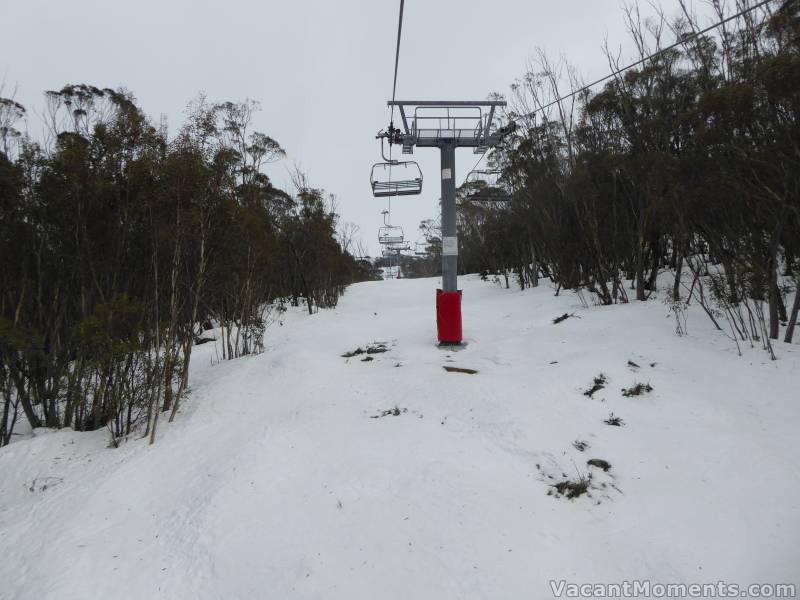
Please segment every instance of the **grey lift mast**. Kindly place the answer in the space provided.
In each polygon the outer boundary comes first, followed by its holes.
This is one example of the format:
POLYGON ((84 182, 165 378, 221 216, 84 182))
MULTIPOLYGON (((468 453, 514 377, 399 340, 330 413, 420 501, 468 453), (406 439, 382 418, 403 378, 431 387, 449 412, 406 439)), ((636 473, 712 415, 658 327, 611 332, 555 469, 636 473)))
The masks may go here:
POLYGON ((457 292, 458 246, 456 224, 456 185, 455 150, 459 147, 472 147, 475 154, 482 154, 499 142, 501 134, 493 125, 496 108, 506 106, 506 101, 410 101, 397 100, 387 102, 388 107, 398 107, 403 129, 394 131, 389 143, 401 143, 403 154, 412 154, 414 147, 440 148, 441 158, 442 243, 442 262, 443 290, 447 292, 457 292))
MULTIPOLYGON (((506 101, 408 101, 390 100, 387 106, 399 109, 403 129, 390 129, 378 136, 388 139, 389 143, 401 145, 403 154, 412 154, 415 146, 422 148, 439 148, 441 156, 441 187, 442 265, 443 293, 457 293, 458 247, 456 223, 456 177, 455 152, 457 147, 472 147, 475 154, 482 154, 499 143, 504 132, 494 127, 494 117, 497 108, 506 106, 506 101)), ((442 340, 440 322, 440 340, 444 343, 461 343, 460 303, 459 302, 457 336, 446 336, 454 339, 442 340)))

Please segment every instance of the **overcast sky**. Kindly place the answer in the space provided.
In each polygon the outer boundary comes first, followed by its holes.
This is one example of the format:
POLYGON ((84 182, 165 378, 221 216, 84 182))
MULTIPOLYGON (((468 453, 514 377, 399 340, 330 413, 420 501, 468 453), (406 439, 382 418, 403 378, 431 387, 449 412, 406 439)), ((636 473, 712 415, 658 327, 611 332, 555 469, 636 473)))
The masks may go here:
MULTIPOLYGON (((267 169, 276 185, 288 187, 287 171, 295 162, 308 172, 312 184, 336 195, 342 220, 356 222, 371 253, 378 250, 376 236, 385 202, 371 197, 368 179, 372 163, 380 160, 379 145, 373 135, 388 122, 386 100, 390 98, 399 0, 69 0, 0 0, 0 80, 5 79, 7 91, 17 85, 16 99, 33 111, 41 112, 43 90, 60 88, 64 83, 87 83, 103 87, 125 87, 134 93, 143 109, 155 119, 165 114, 173 132, 180 125, 187 102, 203 90, 212 101, 255 99, 262 103, 263 111, 256 116, 256 127, 279 141, 289 154, 286 161, 267 169)), ((556 56, 563 53, 588 81, 609 71, 601 49, 604 39, 630 57, 619 0, 406 0, 397 99, 485 99, 490 92, 507 93, 509 84, 523 73, 537 46, 556 56)), ((414 155, 427 176, 423 195, 392 201, 393 221, 405 228, 408 240, 417 240, 417 223, 439 211, 438 151, 423 148, 414 155)), ((457 182, 475 162, 470 150, 461 150, 457 158, 457 182)), ((27 127, 36 136, 41 130, 41 121, 32 113, 27 127)), ((673 0, 663 0, 669 10, 673 0)))

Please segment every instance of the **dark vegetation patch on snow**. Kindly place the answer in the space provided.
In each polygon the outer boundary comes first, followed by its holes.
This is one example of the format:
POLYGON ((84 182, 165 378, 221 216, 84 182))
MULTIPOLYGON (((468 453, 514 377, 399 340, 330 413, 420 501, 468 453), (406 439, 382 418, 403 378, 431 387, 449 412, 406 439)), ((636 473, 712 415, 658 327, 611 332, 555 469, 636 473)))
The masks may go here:
POLYGON ((592 386, 584 392, 584 395, 590 398, 593 398, 594 394, 599 391, 605 388, 608 381, 607 375, 601 374, 594 378, 592 386))
POLYGON ((607 419, 603 421, 608 425, 619 427, 623 426, 625 424, 622 418, 614 415, 613 411, 607 419))
POLYGON ((365 353, 365 350, 359 347, 355 349, 355 350, 347 352, 341 355, 344 358, 351 358, 365 353))
POLYGON ((577 479, 569 479, 553 484, 547 495, 553 495, 557 497, 565 497, 570 500, 577 498, 589 492, 589 487, 591 480, 591 476, 581 477, 577 479))
POLYGON ((604 472, 608 472, 611 468, 611 464, 609 462, 602 459, 598 459, 594 458, 587 461, 587 465, 602 469, 604 472))
POLYGON ((652 392, 654 388, 648 383, 647 384, 641 383, 636 383, 635 385, 629 388, 622 390, 622 395, 626 397, 638 396, 646 394, 652 392))
POLYGON ((350 358, 364 354, 371 355, 385 353, 389 350, 385 343, 374 343, 367 346, 366 349, 359 347, 354 350, 345 353, 341 355, 344 358, 350 358))
POLYGON ((456 367, 444 366, 444 370, 450 373, 457 373, 473 375, 478 373, 478 371, 473 369, 463 368, 456 367))
MULTIPOLYGON (((622 493, 613 482, 613 477, 609 472, 612 466, 609 462, 602 459, 590 459, 586 464, 601 470, 606 474, 599 477, 610 477, 611 481, 599 481, 591 470, 586 473, 581 472, 574 463, 576 474, 572 478, 555 463, 550 466, 555 469, 555 473, 547 473, 542 467, 538 462, 536 467, 547 484, 547 495, 557 498, 565 498, 569 500, 574 500, 584 495, 593 499, 593 492, 599 493, 602 498, 609 498, 606 494, 610 488, 622 493)), ((600 499, 596 499, 595 505, 601 503, 600 499)))
POLYGON ((581 452, 583 452, 590 447, 589 443, 585 441, 581 440, 575 440, 572 445, 577 450, 581 452))
POLYGON ((564 314, 560 316, 553 319, 553 324, 558 324, 570 318, 577 318, 579 319, 580 317, 574 314, 564 313, 564 314))
MULTIPOLYGON (((627 364, 629 368, 633 371, 638 371, 641 367, 642 366, 632 360, 628 360, 627 364)), ((648 363, 651 368, 655 368, 656 367, 658 363, 656 362, 650 362, 648 363)))
POLYGON ((369 418, 377 419, 389 416, 400 416, 400 415, 408 412, 408 408, 402 408, 402 409, 397 406, 393 407, 395 408, 381 411, 378 415, 373 415, 369 418))

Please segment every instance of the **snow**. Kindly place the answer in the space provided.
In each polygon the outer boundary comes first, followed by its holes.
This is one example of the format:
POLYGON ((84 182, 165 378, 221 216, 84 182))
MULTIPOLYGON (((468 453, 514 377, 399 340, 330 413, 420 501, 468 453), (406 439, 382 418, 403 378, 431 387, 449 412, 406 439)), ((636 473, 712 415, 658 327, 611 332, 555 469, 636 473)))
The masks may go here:
POLYGON ((4 598, 318 598, 335 599, 550 598, 550 579, 581 583, 646 579, 663 583, 800 583, 800 348, 777 343, 778 362, 759 349, 746 349, 740 358, 731 340, 713 330, 701 310, 691 309, 687 336, 677 337, 668 308, 658 300, 610 307, 584 307, 572 292, 556 297, 549 286, 523 292, 463 277, 465 348, 456 351, 436 348, 433 305, 437 279, 381 281, 351 286, 337 309, 309 316, 303 308, 291 309, 267 331, 264 354, 212 365, 212 343, 195 348, 190 396, 175 423, 160 422, 156 445, 133 439, 116 449, 109 448, 107 432, 41 431, 0 451, 0 595, 4 598), (554 483, 592 473, 591 493, 572 500, 548 494, 554 483), (375 342, 386 342, 389 352, 348 358, 341 354, 375 342), (620 391, 640 382, 654 386, 650 394, 626 398, 620 391), (608 377, 608 386, 590 398, 583 393, 601 372, 608 377), (592 457, 612 463, 608 474, 585 463, 592 457), (604 424, 611 412, 625 420, 621 428, 604 424), (447 373, 443 366, 476 369, 478 374, 447 373), (552 319, 566 312, 576 316, 554 326, 552 319), (582 453, 571 444, 583 439, 591 446, 582 453), (401 414, 373 418, 397 406, 401 414))

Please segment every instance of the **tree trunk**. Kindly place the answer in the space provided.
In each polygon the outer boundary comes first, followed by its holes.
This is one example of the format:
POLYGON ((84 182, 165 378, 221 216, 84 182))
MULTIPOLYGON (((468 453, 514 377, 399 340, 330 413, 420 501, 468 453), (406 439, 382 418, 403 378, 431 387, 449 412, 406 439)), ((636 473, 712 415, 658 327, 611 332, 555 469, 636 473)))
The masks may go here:
POLYGON ((17 420, 17 404, 13 404, 13 418, 11 414, 12 410, 11 393, 7 386, 4 386, 3 392, 4 402, 2 418, 2 423, 0 423, 0 446, 4 446, 9 444, 12 433, 17 420))
POLYGON ((23 377, 19 373, 12 371, 12 378, 17 389, 17 397, 22 406, 24 412, 32 429, 38 428, 42 426, 41 421, 34 411, 33 406, 31 402, 29 393, 25 390, 25 382, 23 377))
POLYGON ((768 290, 769 304, 769 338, 778 340, 780 331, 780 311, 779 307, 782 303, 780 291, 778 284, 778 253, 783 222, 779 221, 773 234, 769 249, 770 255, 768 261, 768 265, 769 271, 768 276, 769 292, 768 290))
POLYGON ((172 408, 173 400, 172 382, 174 370, 174 360, 172 356, 172 349, 168 348, 165 353, 163 382, 164 386, 164 398, 162 410, 166 412, 172 408))
POLYGON ((789 316, 788 325, 786 332, 784 341, 787 343, 792 343, 795 328, 798 318, 800 315, 800 280, 798 280, 795 291, 795 296, 791 313, 789 316))
POLYGON ((644 242, 642 242, 636 255, 635 269, 636 289, 636 297, 638 301, 645 301, 646 297, 645 293, 646 289, 645 280, 644 255, 644 242))
POLYGON ((534 247, 532 243, 530 246, 531 260, 531 287, 539 287, 539 268, 537 255, 534 247))
POLYGON ((652 292, 656 291, 657 285, 657 279, 662 260, 660 243, 660 239, 658 236, 654 236, 650 244, 650 255, 652 260, 651 269, 645 289, 652 293, 652 292))
POLYGON ((778 310, 780 291, 779 293, 777 282, 777 276, 773 265, 770 267, 769 282, 769 335, 770 339, 778 339, 780 330, 779 308, 778 310))
POLYGON ((193 339, 191 333, 185 338, 183 348, 184 362, 182 375, 178 390, 175 396, 175 400, 169 419, 169 423, 173 422, 180 405, 180 401, 188 386, 189 366, 193 343, 193 339))
POLYGON ((675 265, 675 277, 673 287, 673 301, 677 302, 681 300, 680 288, 681 282, 683 263, 683 253, 678 254, 675 265))

